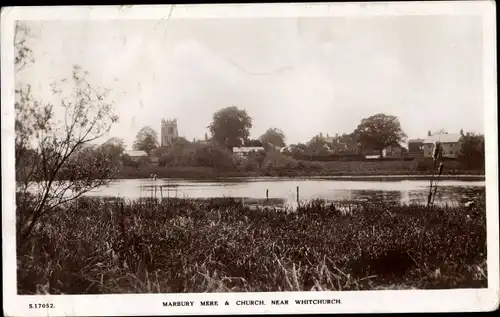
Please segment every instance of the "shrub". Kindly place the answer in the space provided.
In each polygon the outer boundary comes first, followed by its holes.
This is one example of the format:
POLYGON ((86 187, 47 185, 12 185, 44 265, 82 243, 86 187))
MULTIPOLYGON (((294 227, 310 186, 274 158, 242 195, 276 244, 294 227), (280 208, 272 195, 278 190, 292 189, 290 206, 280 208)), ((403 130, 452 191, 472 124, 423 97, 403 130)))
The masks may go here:
POLYGON ((222 169, 235 169, 236 165, 236 162, 232 154, 229 150, 219 147, 212 145, 208 145, 198 148, 194 153, 193 158, 195 166, 210 167, 222 169))
POLYGON ((239 162, 239 166, 241 166, 241 169, 246 172, 255 172, 259 170, 260 168, 259 164, 256 159, 249 157, 250 158, 243 159, 243 160, 239 162))

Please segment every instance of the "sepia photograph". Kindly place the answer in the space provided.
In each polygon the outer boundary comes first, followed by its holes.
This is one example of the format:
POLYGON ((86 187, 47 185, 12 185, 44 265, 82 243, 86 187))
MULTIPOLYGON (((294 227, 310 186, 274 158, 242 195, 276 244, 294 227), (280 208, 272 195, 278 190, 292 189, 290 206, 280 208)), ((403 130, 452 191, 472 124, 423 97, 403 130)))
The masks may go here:
MULTIPOLYGON (((495 25, 494 2, 483 1, 427 4, 418 15, 419 3, 339 4, 289 4, 231 5, 17 8, 2 9, 2 194, 4 290, 13 300, 11 311, 27 316, 63 314, 111 314, 113 307, 89 308, 105 295, 119 295, 113 305, 136 305, 134 312, 159 314, 291 312, 296 306, 321 312, 360 311, 361 296, 392 296, 389 306, 397 306, 398 293, 410 302, 412 291, 421 291, 437 305, 443 290, 443 303, 463 311, 498 308, 498 184, 495 25), (461 304, 450 297, 463 289, 465 301, 461 304), (483 302, 470 298, 482 290, 486 295, 483 302), (61 295, 86 295, 67 301, 61 295)), ((415 299, 406 309, 419 306, 415 299)))

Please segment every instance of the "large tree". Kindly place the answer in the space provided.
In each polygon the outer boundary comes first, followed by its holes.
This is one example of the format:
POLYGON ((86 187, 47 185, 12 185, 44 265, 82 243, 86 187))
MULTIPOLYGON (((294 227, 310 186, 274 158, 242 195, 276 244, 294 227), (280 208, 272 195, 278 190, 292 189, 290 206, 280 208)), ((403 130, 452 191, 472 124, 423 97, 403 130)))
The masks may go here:
POLYGON ((99 149, 106 155, 114 160, 117 160, 123 153, 125 149, 125 144, 123 140, 123 139, 118 138, 114 137, 107 140, 107 141, 100 145, 99 149))
POLYGON ((354 130, 354 134, 363 148, 376 150, 380 151, 381 156, 384 149, 389 146, 397 146, 407 138, 401 127, 399 120, 396 116, 387 115, 382 113, 379 113, 362 120, 358 127, 354 130))
POLYGON ((214 113, 212 122, 209 127, 213 140, 225 147, 230 149, 234 147, 243 145, 244 141, 249 138, 249 131, 252 127, 252 119, 245 110, 236 108, 235 106, 231 106, 222 109, 214 113))
POLYGON ((268 144, 277 147, 284 147, 285 145, 285 136, 282 130, 275 128, 269 128, 260 138, 261 142, 264 144, 268 144))
MULTIPOLYGON (((107 102, 107 91, 91 84, 89 78, 89 73, 74 65, 71 77, 52 84, 53 104, 49 104, 35 98, 29 85, 21 80, 16 82, 15 99, 15 116, 16 196, 18 247, 24 247, 36 224, 42 229, 45 220, 61 205, 82 195, 95 188, 108 184, 116 174, 118 167, 101 152, 94 147, 88 145, 106 135, 118 118, 114 113, 112 102, 107 102)), ((16 25, 15 44, 15 60, 16 72, 25 71, 34 60, 28 41, 29 29, 18 21, 16 25)))
POLYGON ((485 163, 485 151, 484 136, 480 135, 470 134, 469 133, 463 136, 462 136, 460 141, 461 147, 458 157, 458 160, 465 169, 484 169, 485 163))
POLYGON ((150 154, 152 150, 158 147, 158 136, 156 131, 150 127, 146 126, 141 129, 137 134, 136 139, 133 145, 133 149, 136 150, 141 150, 146 152, 150 154))
POLYGON ((326 141, 322 136, 318 135, 312 138, 307 144, 307 150, 309 154, 320 155, 325 155, 329 154, 330 149, 326 141))

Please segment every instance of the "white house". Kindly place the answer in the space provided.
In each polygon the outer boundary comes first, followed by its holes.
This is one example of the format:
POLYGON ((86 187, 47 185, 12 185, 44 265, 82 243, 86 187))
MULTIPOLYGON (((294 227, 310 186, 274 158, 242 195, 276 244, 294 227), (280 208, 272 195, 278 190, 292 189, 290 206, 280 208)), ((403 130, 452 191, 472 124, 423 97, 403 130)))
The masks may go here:
POLYGON ((254 152, 265 151, 264 147, 233 147, 232 150, 233 154, 236 156, 242 157, 246 157, 252 152, 254 152))
POLYGON ((123 155, 128 155, 132 160, 137 161, 141 158, 143 157, 147 157, 148 156, 147 152, 139 150, 127 150, 123 152, 123 155))
POLYGON ((427 137, 423 142, 424 157, 432 157, 434 149, 434 145, 437 141, 441 142, 442 147, 443 151, 442 153, 443 157, 456 158, 461 150, 461 139, 462 135, 458 133, 449 133, 444 134, 438 134, 427 137))

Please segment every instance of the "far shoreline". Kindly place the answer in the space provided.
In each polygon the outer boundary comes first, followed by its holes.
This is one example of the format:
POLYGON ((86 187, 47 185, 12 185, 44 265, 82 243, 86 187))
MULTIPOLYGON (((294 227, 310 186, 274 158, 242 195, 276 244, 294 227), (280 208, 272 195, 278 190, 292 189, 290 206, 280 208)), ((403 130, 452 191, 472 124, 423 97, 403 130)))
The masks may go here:
MULTIPOLYGON (((320 180, 343 181, 404 181, 421 180, 428 181, 432 179, 437 179, 437 175, 399 175, 395 174, 391 175, 323 175, 319 176, 315 175, 279 176, 263 176, 241 175, 240 176, 228 175, 214 176, 210 175, 200 176, 186 175, 186 177, 158 177, 157 180, 183 180, 204 182, 217 181, 239 181, 243 182, 248 181, 271 181, 296 180, 320 180)), ((485 175, 472 175, 465 174, 461 175, 443 175, 439 176, 439 180, 444 181, 485 181, 485 175)), ((146 180, 151 179, 148 177, 121 177, 113 179, 116 181, 125 180, 146 180)))

